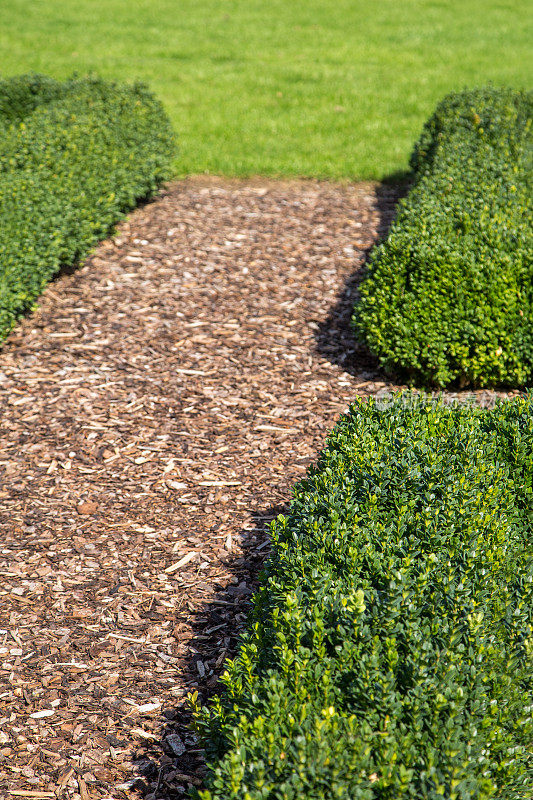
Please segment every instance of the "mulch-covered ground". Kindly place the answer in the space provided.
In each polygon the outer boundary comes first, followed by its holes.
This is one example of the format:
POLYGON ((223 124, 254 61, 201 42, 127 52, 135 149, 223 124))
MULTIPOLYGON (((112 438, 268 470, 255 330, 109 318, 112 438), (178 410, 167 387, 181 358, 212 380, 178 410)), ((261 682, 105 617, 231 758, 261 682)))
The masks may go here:
POLYGON ((267 523, 290 500, 291 488, 320 451, 326 434, 355 395, 379 394, 393 388, 364 350, 353 345, 348 321, 358 274, 367 250, 391 219, 398 190, 366 184, 344 186, 312 182, 235 182, 195 179, 171 185, 153 202, 135 211, 77 272, 62 276, 46 290, 35 313, 23 321, 0 351, 0 797, 125 798, 138 791, 157 797, 182 797, 189 785, 201 783, 202 756, 187 726, 183 697, 196 688, 203 697, 212 690, 241 629, 260 563, 268 551, 267 523))

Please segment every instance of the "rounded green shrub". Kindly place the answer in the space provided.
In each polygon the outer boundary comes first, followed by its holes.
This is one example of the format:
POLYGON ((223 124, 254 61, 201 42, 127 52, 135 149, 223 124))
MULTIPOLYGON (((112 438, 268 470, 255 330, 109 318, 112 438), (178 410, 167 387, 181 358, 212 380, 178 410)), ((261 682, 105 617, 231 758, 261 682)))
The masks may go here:
POLYGON ((247 634, 236 659, 227 665, 222 693, 208 709, 196 709, 197 726, 205 744, 209 767, 204 800, 527 800, 533 785, 533 561, 532 556, 533 396, 504 403, 491 410, 405 398, 386 404, 358 401, 334 429, 315 469, 297 486, 288 515, 279 517, 273 526, 273 553, 264 573, 247 634))
POLYGON ((169 121, 159 101, 142 85, 120 86, 94 78, 76 79, 60 83, 43 76, 29 75, 0 81, 0 316, 0 339, 4 338, 22 313, 29 309, 46 284, 62 267, 71 265, 84 256, 140 198, 148 197, 169 174, 174 149, 174 140, 169 121))
POLYGON ((533 241, 532 144, 531 125, 533 94, 505 89, 487 88, 452 94, 445 98, 426 125, 410 161, 414 171, 414 185, 404 201, 385 241, 374 249, 354 313, 355 329, 387 371, 413 382, 436 386, 529 386, 533 376, 533 241))

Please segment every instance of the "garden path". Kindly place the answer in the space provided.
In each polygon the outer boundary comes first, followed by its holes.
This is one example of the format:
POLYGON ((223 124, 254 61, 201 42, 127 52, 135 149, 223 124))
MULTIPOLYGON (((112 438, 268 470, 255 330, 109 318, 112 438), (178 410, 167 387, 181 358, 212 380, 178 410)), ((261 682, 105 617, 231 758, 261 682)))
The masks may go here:
POLYGON ((176 796, 201 777, 201 761, 178 708, 188 690, 210 691, 243 623, 259 565, 269 547, 265 524, 289 500, 291 488, 320 451, 326 433, 355 394, 377 394, 391 387, 364 351, 354 346, 348 325, 357 273, 367 251, 391 218, 398 190, 370 184, 342 185, 314 182, 225 181, 207 178, 186 180, 167 187, 156 200, 137 209, 78 271, 63 275, 46 289, 35 312, 19 325, 0 352, 0 576, 0 797, 87 798, 129 797, 135 788, 176 796))

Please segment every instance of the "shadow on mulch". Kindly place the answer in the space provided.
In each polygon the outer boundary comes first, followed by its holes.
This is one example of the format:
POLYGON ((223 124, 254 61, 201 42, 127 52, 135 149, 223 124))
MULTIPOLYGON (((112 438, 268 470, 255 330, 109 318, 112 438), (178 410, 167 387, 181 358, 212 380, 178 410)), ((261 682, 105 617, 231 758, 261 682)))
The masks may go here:
MULTIPOLYGON (((191 691, 197 691, 201 702, 205 703, 222 688, 218 680, 224 669, 224 662, 237 654, 240 635, 245 628, 251 598, 258 585, 260 572, 269 552, 269 526, 272 519, 288 510, 287 504, 273 506, 253 514, 255 530, 245 533, 237 556, 224 564, 234 575, 234 583, 218 590, 210 602, 195 612, 192 624, 194 634, 188 645, 190 654, 183 668, 182 675, 191 691), (205 662, 214 662, 215 666, 206 668, 205 662)), ((174 800, 185 797, 192 786, 201 787, 205 769, 202 749, 198 745, 191 726, 191 715, 184 697, 175 708, 165 709, 164 714, 168 721, 164 726, 158 742, 143 742, 136 748, 134 760, 139 778, 134 788, 143 794, 147 800, 174 800)), ((365 251, 363 262, 349 278, 330 312, 315 334, 317 351, 329 361, 338 364, 347 372, 365 380, 385 380, 375 358, 364 347, 355 341, 350 321, 358 290, 372 246, 365 251)), ((387 234, 395 215, 396 203, 408 192, 409 184, 406 175, 401 173, 378 186, 376 192, 379 215, 378 237, 381 241, 387 234)))
MULTIPOLYGON (((369 352, 365 345, 356 341, 351 324, 353 309, 358 297, 358 289, 366 271, 366 266, 374 246, 373 244, 365 250, 362 263, 347 280, 335 304, 326 318, 319 326, 315 334, 317 351, 330 362, 337 364, 351 375, 364 380, 388 380, 375 357, 369 352)), ((397 176, 393 176, 376 188, 377 207, 379 212, 378 241, 382 241, 387 235, 395 216, 398 201, 406 195, 411 184, 404 172, 397 176)))
MULTIPOLYGON (((237 655, 240 637, 246 627, 252 597, 258 587, 260 571, 270 552, 270 523, 277 515, 287 513, 289 504, 277 504, 260 511, 251 512, 255 530, 244 532, 236 555, 225 562, 226 569, 234 574, 233 583, 217 590, 211 601, 194 612, 192 623, 194 634, 188 645, 189 655, 182 669, 181 677, 191 692, 197 691, 202 705, 223 688, 218 679, 225 669, 225 661, 237 655)), ((160 741, 139 743, 133 758, 139 778, 133 788, 149 800, 173 800, 186 797, 191 786, 201 787, 205 769, 203 753, 192 730, 192 716, 185 698, 163 712, 168 721, 160 732, 160 741)))

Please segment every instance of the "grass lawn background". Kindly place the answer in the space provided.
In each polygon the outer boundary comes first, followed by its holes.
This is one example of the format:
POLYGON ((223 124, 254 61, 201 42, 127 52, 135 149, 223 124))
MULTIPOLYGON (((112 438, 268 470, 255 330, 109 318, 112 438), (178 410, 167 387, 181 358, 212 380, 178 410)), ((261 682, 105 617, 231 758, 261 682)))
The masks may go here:
POLYGON ((0 73, 3 77, 34 70, 59 78, 94 71, 109 79, 146 81, 164 102, 178 136, 180 151, 175 163, 176 175, 208 172, 242 177, 250 174, 380 179, 407 168, 407 158, 423 123, 447 91, 489 83, 524 88, 531 84, 532 68, 530 45, 532 38, 530 6, 528 0, 239 0, 75 0, 9 0, 2 5, 0 31, 0 73))

